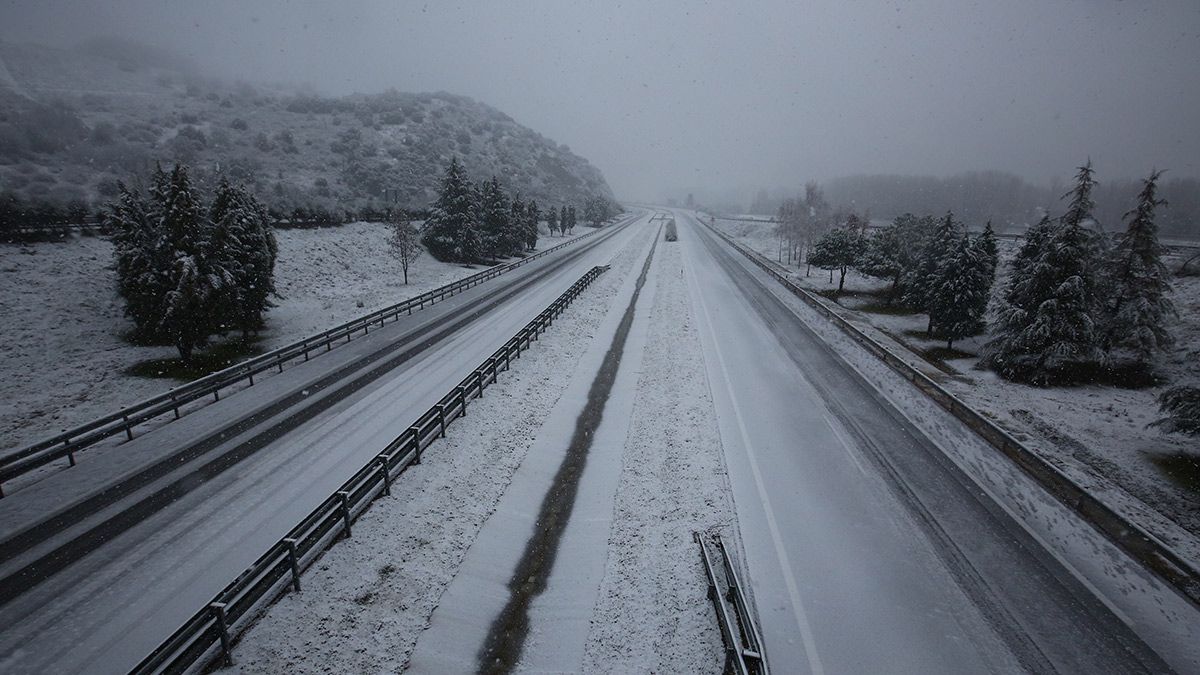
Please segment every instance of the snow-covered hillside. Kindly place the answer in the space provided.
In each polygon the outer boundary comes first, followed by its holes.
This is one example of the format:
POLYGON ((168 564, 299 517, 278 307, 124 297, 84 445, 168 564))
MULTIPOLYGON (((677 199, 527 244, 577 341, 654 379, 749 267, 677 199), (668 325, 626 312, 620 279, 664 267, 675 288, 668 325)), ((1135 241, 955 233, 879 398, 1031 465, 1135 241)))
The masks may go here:
POLYGON ((61 204, 80 200, 95 205, 115 195, 115 184, 159 161, 188 163, 200 173, 220 172, 249 184, 266 205, 286 211, 294 207, 357 208, 395 199, 405 207, 420 208, 431 202, 444 166, 456 155, 476 180, 496 175, 509 187, 544 204, 582 203, 590 196, 613 197, 603 175, 585 159, 486 104, 455 94, 395 92, 333 98, 271 86, 227 83, 199 77, 178 59, 129 42, 107 41, 69 50, 0 41, 0 192, 61 204))

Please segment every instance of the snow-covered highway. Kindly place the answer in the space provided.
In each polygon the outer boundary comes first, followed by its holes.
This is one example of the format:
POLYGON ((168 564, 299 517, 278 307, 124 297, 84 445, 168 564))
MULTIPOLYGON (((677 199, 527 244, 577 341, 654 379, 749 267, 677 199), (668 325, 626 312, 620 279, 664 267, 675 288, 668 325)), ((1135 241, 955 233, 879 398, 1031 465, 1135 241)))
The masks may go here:
POLYGON ((938 447, 807 327, 780 286, 687 214, 677 212, 695 302, 742 534, 769 658, 786 672, 978 672, 1023 670, 1073 672, 1158 672, 1167 668, 1112 612, 942 455, 938 447))
POLYGON ((0 668, 8 672, 124 672, 134 665, 444 393, 590 267, 605 263, 640 231, 635 227, 615 227, 588 240, 471 290, 228 397, 124 445, 98 452, 75 470, 63 471, 0 502, 0 518, 6 537, 60 509, 111 488, 166 452, 208 438, 204 451, 145 486, 136 487, 18 555, 7 555, 5 573, 73 542, 87 530, 100 533, 79 559, 0 608, 5 628, 0 635, 0 668), (304 416, 302 425, 284 423, 346 379, 362 383, 304 416), (348 369, 325 391, 317 382, 341 369, 348 369), (104 524, 124 520, 116 537, 103 536, 104 524), (227 455, 223 466, 196 470, 215 455, 227 455), (131 511, 129 505, 147 503, 153 500, 153 509, 131 511), (236 451, 257 436, 253 452, 236 451), (387 345, 385 358, 370 358, 387 345))
MULTIPOLYGON (((476 364, 592 265, 614 264, 535 348, 528 352, 421 463, 305 576, 305 588, 271 607, 234 650, 236 666, 245 672, 378 671, 707 671, 719 665, 721 646, 691 532, 720 531, 744 569, 772 670, 783 673, 1165 672, 1195 668, 1196 613, 1072 519, 1044 505, 1042 523, 1025 522, 1020 509, 995 496, 997 483, 1037 508, 1055 500, 1002 470, 1003 457, 978 462, 986 477, 962 469, 967 434, 943 420, 930 423, 917 400, 885 388, 775 281, 684 210, 674 210, 680 241, 666 243, 648 213, 551 257, 222 400, 118 448, 132 467, 169 445, 188 443, 340 368, 379 375, 263 441, 260 447, 163 506, 1 608, 0 669, 9 672, 122 672, 135 664, 476 364), (383 367, 357 361, 391 342, 414 352, 383 367), (1082 569, 1067 550, 1071 536, 1101 571, 1082 569)), ((109 476, 66 471, 0 502, 5 528, 52 502, 51 487, 87 495, 91 484, 116 481, 128 467, 113 454, 89 459, 109 476)), ((214 441, 214 449, 235 448, 263 429, 252 425, 214 441)), ((324 392, 316 387, 284 414, 315 404, 324 392)))

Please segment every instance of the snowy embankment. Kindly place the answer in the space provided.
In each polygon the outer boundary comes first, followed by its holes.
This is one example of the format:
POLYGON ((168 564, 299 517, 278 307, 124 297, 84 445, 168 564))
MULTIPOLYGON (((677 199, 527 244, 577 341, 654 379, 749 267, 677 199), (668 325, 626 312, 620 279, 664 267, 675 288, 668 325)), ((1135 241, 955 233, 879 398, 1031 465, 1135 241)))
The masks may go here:
MULTIPOLYGON (((1177 341, 1171 352, 1163 356, 1159 369, 1167 384, 1139 389, 1122 389, 1108 386, 1034 387, 1004 381, 991 372, 975 367, 986 335, 954 343, 957 353, 944 352, 944 341, 924 337, 927 317, 922 314, 892 313, 881 296, 887 284, 851 271, 846 278, 846 293, 838 300, 855 322, 871 326, 907 350, 906 358, 926 371, 941 384, 1040 454, 1086 484, 1114 485, 1131 498, 1115 497, 1130 510, 1166 518, 1200 537, 1200 456, 1193 438, 1162 433, 1145 425, 1160 417, 1156 398, 1166 385, 1200 381, 1200 277, 1172 277, 1173 299, 1181 318, 1172 328, 1177 341)), ((718 227, 775 261, 779 250, 770 225, 717 220, 718 227)), ((792 279, 806 288, 827 293, 837 289, 837 279, 830 283, 828 272, 792 266, 792 279)), ((1001 269, 994 292, 1000 292, 1006 281, 1006 263, 1016 251, 1016 243, 1001 241, 1001 269)), ((1172 269, 1179 263, 1172 257, 1167 262, 1172 269)))
MULTIPOLYGON (((135 376, 126 372, 141 361, 177 357, 175 348, 136 346, 122 338, 132 328, 115 289, 111 243, 99 237, 77 237, 61 242, 0 246, 0 342, 7 352, 0 364, 0 450, 22 446, 178 385, 178 381, 135 376)), ((260 347, 268 350, 477 272, 479 268, 443 263, 423 254, 409 270, 409 284, 404 286, 401 268, 388 249, 389 228, 380 224, 356 223, 339 227, 304 230, 278 230, 279 254, 276 270, 277 306, 269 311, 260 347)), ((542 235, 538 248, 549 248, 572 238, 542 235)), ((581 226, 572 237, 592 231, 581 226)))

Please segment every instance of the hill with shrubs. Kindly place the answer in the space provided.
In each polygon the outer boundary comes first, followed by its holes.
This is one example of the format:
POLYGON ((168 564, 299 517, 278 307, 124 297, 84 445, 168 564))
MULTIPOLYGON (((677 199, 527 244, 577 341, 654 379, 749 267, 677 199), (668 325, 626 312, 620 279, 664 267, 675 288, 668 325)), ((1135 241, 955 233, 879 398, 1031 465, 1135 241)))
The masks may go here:
POLYGON ((203 77, 181 57, 147 46, 110 39, 93 41, 73 50, 0 42, 0 198, 35 214, 51 205, 76 216, 118 196, 117 182, 133 175, 149 178, 156 163, 191 165, 197 184, 215 186, 220 176, 245 185, 277 217, 351 219, 361 212, 393 207, 422 210, 435 201, 442 170, 456 156, 477 181, 496 176, 515 192, 544 204, 584 203, 588 198, 613 196, 601 172, 585 160, 488 105, 455 94, 389 92, 330 97, 292 87, 225 82, 203 77))

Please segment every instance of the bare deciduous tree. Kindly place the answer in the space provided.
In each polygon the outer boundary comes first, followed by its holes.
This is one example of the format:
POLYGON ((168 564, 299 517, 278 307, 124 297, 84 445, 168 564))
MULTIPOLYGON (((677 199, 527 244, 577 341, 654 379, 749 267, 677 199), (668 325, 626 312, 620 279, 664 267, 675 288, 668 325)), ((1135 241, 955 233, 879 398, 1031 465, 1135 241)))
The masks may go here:
POLYGON ((408 274, 411 264, 418 259, 423 251, 420 241, 420 234, 418 230, 406 216, 402 215, 391 224, 392 232, 389 244, 393 254, 399 261, 403 270, 404 284, 408 285, 408 274))

